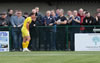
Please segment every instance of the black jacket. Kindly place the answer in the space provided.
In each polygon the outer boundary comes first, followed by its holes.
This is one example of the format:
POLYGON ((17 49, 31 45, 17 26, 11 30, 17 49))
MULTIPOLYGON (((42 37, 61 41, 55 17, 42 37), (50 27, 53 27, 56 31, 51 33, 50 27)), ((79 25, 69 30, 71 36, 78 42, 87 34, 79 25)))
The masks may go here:
POLYGON ((94 17, 90 16, 91 17, 85 17, 83 20, 83 25, 94 25, 95 24, 95 20, 94 17), (86 21, 87 21, 87 22, 86 23, 86 21))
POLYGON ((0 26, 4 26, 9 24, 7 19, 6 18, 4 19, 0 17, 0 26), (3 23, 4 23, 4 24, 3 25, 3 23))

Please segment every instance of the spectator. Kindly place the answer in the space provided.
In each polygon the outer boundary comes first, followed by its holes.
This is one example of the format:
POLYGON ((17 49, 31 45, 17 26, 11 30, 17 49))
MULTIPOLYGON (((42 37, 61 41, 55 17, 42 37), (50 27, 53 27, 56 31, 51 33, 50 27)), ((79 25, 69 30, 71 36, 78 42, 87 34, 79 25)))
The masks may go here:
POLYGON ((58 15, 57 19, 55 23, 58 27, 57 28, 57 38, 56 36, 57 40, 57 43, 56 41, 57 45, 55 46, 57 46, 57 50, 65 50, 66 48, 65 43, 66 45, 66 27, 65 27, 67 23, 67 20, 65 16, 64 15, 64 10, 62 9, 60 9, 59 13, 59 17, 58 15), (62 26, 64 27, 59 27, 62 26))
MULTIPOLYGON (((86 16, 83 21, 83 24, 86 25, 94 25, 95 21, 93 17, 91 16, 89 12, 86 12, 86 16)), ((85 32, 90 33, 94 32, 93 31, 93 27, 85 27, 85 32)))
POLYGON ((56 21, 57 17, 54 10, 51 10, 51 15, 56 21))
POLYGON ((30 40, 31 44, 29 45, 32 45, 32 50, 34 51, 38 50, 38 44, 39 44, 37 40, 38 38, 38 31, 39 31, 37 27, 38 25, 39 27, 39 20, 38 22, 35 16, 34 21, 33 19, 30 25, 30 30, 31 42, 30 40))
POLYGON ((12 9, 8 9, 7 17, 6 17, 8 21, 9 25, 10 27, 11 25, 11 18, 13 14, 13 10, 12 9))
POLYGON ((95 25, 100 25, 100 12, 96 14, 98 15, 95 17, 95 25))
POLYGON ((36 9, 32 9, 32 13, 36 13, 36 9))
POLYGON ((79 33, 80 29, 80 27, 75 27, 80 25, 80 17, 76 15, 78 14, 77 10, 75 10, 73 11, 72 22, 71 20, 73 28, 72 26, 71 28, 71 37, 70 35, 71 39, 70 48, 73 52, 74 50, 74 35, 75 33, 79 33))
POLYGON ((45 39, 44 37, 45 43, 45 49, 48 50, 55 50, 56 46, 55 47, 55 43, 53 39, 54 39, 53 36, 54 27, 51 27, 51 26, 55 26, 54 25, 55 20, 49 15, 51 15, 51 11, 47 11, 46 14, 47 15, 43 18, 43 22, 44 26, 50 26, 50 27, 46 27, 44 30, 45 30, 45 34, 44 32, 45 36, 45 39), (48 48, 48 46, 49 46, 49 47, 48 48))
POLYGON ((95 18, 95 26, 96 24, 95 28, 100 28, 100 27, 96 27, 99 25, 100 25, 100 12, 98 12, 95 18))
POLYGON ((60 9, 57 9, 56 12, 56 17, 60 16, 59 15, 59 13, 60 9))
MULTIPOLYGON (((56 21, 57 18, 54 10, 51 10, 51 17, 56 21)), ((54 24, 54 29, 56 33, 56 24, 54 24)))
POLYGON ((39 7, 35 7, 37 17, 37 21, 38 20, 40 25, 42 25, 42 20, 43 16, 42 15, 39 11, 39 7))
POLYGON ((22 16, 26 19, 29 15, 28 12, 24 12, 24 16, 22 16))
POLYGON ((77 10, 74 10, 73 12, 72 21, 72 25, 80 25, 80 17, 76 15, 78 14, 77 10))
MULTIPOLYGON (((67 12, 66 18, 68 22, 67 24, 70 25, 72 25, 72 15, 73 17, 72 12, 73 11, 69 10, 67 12)), ((68 30, 68 45, 70 45, 71 37, 70 36, 71 32, 71 28, 69 26, 67 32, 68 30)), ((69 50, 70 50, 70 46, 66 49, 69 50)))
POLYGON ((81 19, 80 24, 84 23, 83 22, 84 16, 85 18, 84 14, 84 10, 81 8, 80 7, 78 15, 80 18, 81 19))
POLYGON ((62 26, 67 24, 67 20, 65 16, 64 15, 64 10, 62 9, 60 9, 59 14, 59 16, 58 16, 56 21, 55 24, 62 26))
POLYGON ((14 51, 18 51, 19 49, 21 52, 22 48, 22 41, 21 28, 23 24, 25 18, 23 17, 22 16, 22 11, 18 10, 16 12, 16 16, 12 16, 11 19, 11 23, 13 27, 12 30, 13 39, 13 43, 14 51))
POLYGON ((2 12, 1 14, 0 21, 0 26, 8 26, 8 23, 9 25, 7 18, 6 20, 7 15, 6 12, 2 12))
POLYGON ((100 12, 100 8, 97 8, 97 12, 100 12))
MULTIPOLYGON (((53 39, 55 47, 54 49, 56 50, 56 31, 57 33, 56 28, 56 24, 54 24, 54 29, 52 33, 53 33, 53 39)), ((51 16, 54 20, 55 22, 57 18, 57 17, 54 10, 51 10, 51 16)))
POLYGON ((81 27, 80 28, 80 32, 84 32, 85 29, 83 25, 82 26, 83 22, 84 17, 85 19, 84 11, 81 7, 79 10, 78 16, 80 17, 81 21, 80 20, 81 27))
POLYGON ((73 14, 72 16, 72 11, 70 10, 66 12, 68 13, 67 14, 66 18, 68 22, 69 25, 71 25, 72 18, 73 14))

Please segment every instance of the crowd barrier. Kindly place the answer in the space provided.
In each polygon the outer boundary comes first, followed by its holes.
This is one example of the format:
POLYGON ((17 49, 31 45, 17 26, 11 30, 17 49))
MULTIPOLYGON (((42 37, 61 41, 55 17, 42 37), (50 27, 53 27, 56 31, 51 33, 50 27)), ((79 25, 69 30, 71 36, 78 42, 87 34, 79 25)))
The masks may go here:
MULTIPOLYGON (((54 50, 70 50, 74 51, 75 49, 75 33, 84 33, 82 34, 87 33, 99 33, 100 29, 99 30, 100 26, 98 25, 84 25, 76 26, 72 25, 68 25, 66 26, 37 26, 30 30, 31 39, 29 47, 30 49, 39 50, 51 50, 49 49, 54 50), (84 29, 85 30, 80 30, 80 29, 84 29), (36 43, 33 43, 34 42, 36 43)), ((0 26, 0 32, 4 31, 8 31, 9 33, 9 49, 11 50, 13 49, 13 45, 14 41, 13 43, 12 31, 13 27, 9 26, 10 27, 6 27, 0 26)), ((17 26, 16 28, 18 28, 17 26)))

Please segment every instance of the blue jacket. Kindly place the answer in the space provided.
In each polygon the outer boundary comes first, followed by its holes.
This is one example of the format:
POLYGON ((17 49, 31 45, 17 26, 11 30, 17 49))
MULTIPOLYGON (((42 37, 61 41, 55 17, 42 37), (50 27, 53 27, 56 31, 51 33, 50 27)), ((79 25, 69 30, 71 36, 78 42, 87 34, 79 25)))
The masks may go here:
POLYGON ((48 25, 47 26, 51 23, 53 23, 54 25, 55 20, 51 15, 49 18, 46 16, 44 16, 42 22, 43 25, 48 25), (46 23, 47 24, 45 24, 45 23, 46 23))

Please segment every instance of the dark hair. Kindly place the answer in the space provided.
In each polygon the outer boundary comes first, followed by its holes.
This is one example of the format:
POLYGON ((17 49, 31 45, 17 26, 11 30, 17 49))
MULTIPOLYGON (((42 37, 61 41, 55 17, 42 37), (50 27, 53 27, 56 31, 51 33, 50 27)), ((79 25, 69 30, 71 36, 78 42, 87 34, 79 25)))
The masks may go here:
POLYGON ((28 12, 24 12, 24 15, 28 15, 28 12))
POLYGON ((88 14, 90 12, 86 11, 85 14, 88 14))
POLYGON ((36 17, 36 13, 30 13, 29 16, 35 15, 36 17))
POLYGON ((6 11, 11 12, 9 11, 13 9, 9 9, 6 11))

